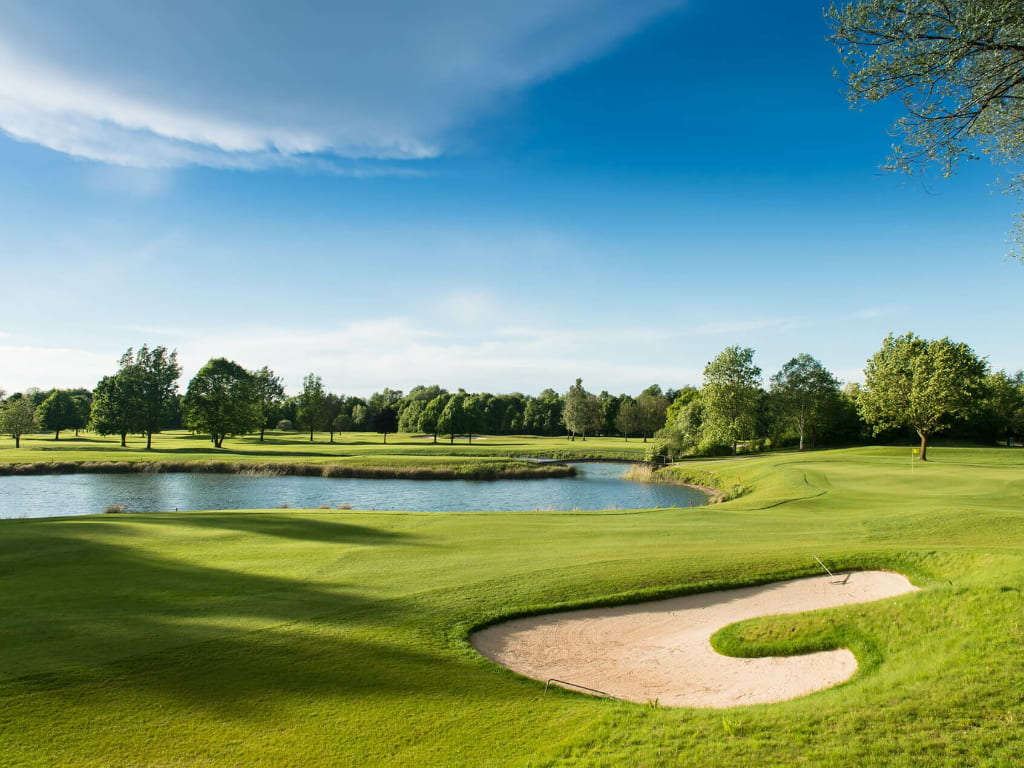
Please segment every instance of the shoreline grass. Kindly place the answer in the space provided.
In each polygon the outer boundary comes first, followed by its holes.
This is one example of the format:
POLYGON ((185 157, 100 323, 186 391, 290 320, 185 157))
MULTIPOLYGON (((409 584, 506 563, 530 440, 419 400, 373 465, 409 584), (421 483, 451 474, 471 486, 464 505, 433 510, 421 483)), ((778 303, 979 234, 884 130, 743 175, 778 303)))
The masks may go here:
POLYGON ((333 478, 466 480, 537 479, 573 476, 576 472, 575 467, 558 464, 538 464, 524 461, 481 459, 470 462, 422 465, 410 464, 351 465, 347 464, 305 463, 290 461, 259 463, 240 461, 59 461, 0 464, 0 476, 78 474, 174 473, 236 474, 258 476, 300 476, 333 478))

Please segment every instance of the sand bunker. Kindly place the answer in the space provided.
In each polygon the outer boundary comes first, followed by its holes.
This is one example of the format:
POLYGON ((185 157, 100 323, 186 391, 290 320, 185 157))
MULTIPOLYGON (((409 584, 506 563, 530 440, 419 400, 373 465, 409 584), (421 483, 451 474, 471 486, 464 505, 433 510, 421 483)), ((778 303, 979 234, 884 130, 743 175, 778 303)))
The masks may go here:
POLYGON ((545 682, 553 678, 600 691, 618 698, 641 703, 657 701, 662 706, 722 708, 787 700, 832 686, 851 678, 857 666, 853 653, 844 649, 797 656, 744 659, 721 656, 712 649, 708 640, 718 629, 741 620, 762 616, 795 613, 883 599, 916 590, 904 576, 889 571, 854 572, 843 585, 828 576, 781 582, 763 586, 713 592, 614 608, 591 609, 517 619, 484 629, 470 637, 474 647, 488 658, 519 673, 545 682))

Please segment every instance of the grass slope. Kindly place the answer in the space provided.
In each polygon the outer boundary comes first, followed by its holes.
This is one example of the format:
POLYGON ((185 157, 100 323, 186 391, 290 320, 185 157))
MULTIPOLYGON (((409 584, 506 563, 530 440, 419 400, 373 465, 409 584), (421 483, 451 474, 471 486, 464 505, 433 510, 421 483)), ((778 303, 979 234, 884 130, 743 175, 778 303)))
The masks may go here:
POLYGON ((348 766, 977 765, 1012 766, 1024 749, 1024 663, 1024 450, 933 448, 934 461, 911 468, 907 449, 868 448, 706 463, 701 467, 752 492, 722 505, 682 510, 584 513, 361 513, 326 511, 243 511, 0 521, 0 764, 21 766, 348 766), (718 633, 718 646, 743 654, 849 645, 862 661, 852 682, 796 701, 727 711, 659 709, 552 691, 497 667, 475 654, 465 641, 469 628, 511 614, 760 582, 815 572, 812 554, 837 567, 887 567, 907 573, 924 591, 886 602, 742 623, 718 633))

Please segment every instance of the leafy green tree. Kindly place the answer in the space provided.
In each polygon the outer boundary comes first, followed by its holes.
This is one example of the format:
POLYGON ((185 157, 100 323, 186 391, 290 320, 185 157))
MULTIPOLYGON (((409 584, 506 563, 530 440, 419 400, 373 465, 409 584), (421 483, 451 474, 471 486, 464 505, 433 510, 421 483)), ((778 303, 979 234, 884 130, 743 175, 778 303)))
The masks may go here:
POLYGON ((253 373, 254 385, 254 393, 259 429, 259 437, 260 443, 264 441, 265 430, 279 421, 281 417, 281 408, 286 399, 282 380, 277 376, 267 366, 263 367, 253 373))
POLYGON ((536 397, 528 398, 523 415, 523 431, 529 434, 551 436, 561 433, 564 425, 563 416, 564 402, 561 395, 551 388, 546 388, 536 397))
POLYGON ((993 425, 996 439, 1006 439, 1009 445, 1013 444, 1015 436, 1024 432, 1024 371, 1018 371, 1012 376, 1003 371, 999 371, 990 375, 985 381, 985 409, 993 425))
POLYGON ((754 350, 731 345, 705 366, 701 399, 703 408, 703 429, 705 438, 731 447, 731 452, 735 455, 739 439, 754 437, 761 395, 760 383, 761 371, 753 362, 754 350))
POLYGON ((338 418, 343 412, 344 397, 333 393, 326 393, 323 414, 323 420, 324 428, 329 434, 329 443, 334 444, 335 423, 338 418))
POLYGON ((579 433, 584 441, 588 432, 592 432, 600 426, 600 408, 596 397, 582 386, 582 379, 577 378, 575 384, 569 388, 564 397, 564 407, 562 413, 563 422, 572 440, 579 433))
POLYGON ((260 416, 254 376, 237 363, 221 358, 210 359, 189 383, 184 400, 185 419, 188 426, 195 431, 208 433, 216 448, 221 448, 226 437, 244 434, 258 428, 260 416))
POLYGON ((442 431, 439 427, 441 416, 451 396, 446 393, 441 393, 432 398, 424 407, 419 419, 417 426, 418 430, 424 433, 433 435, 433 443, 436 444, 438 434, 442 431))
MULTIPOLYGON (((960 160, 986 154, 999 164, 1019 167, 1024 158, 1024 4, 1019 0, 862 0, 829 8, 825 14, 832 27, 832 35, 849 73, 849 99, 854 103, 873 102, 896 96, 901 100, 906 114, 897 121, 894 132, 903 138, 886 167, 911 172, 936 162, 946 177, 954 172, 960 160)), ((1019 193, 1024 191, 1024 175, 1018 170, 1008 188, 1019 193)))
POLYGON ((668 406, 668 401, 661 393, 660 386, 655 393, 650 387, 637 397, 636 402, 640 417, 640 426, 644 442, 658 430, 665 426, 668 406))
POLYGON ((374 415, 374 426, 376 431, 384 435, 384 442, 386 445, 388 433, 393 433, 397 431, 398 427, 398 413, 396 407, 389 405, 385 405, 374 415))
POLYGON ((177 396, 177 381, 181 373, 176 351, 168 353, 165 347, 157 346, 151 350, 144 345, 138 349, 132 361, 130 348, 122 358, 122 369, 126 365, 133 370, 134 385, 136 389, 137 424, 139 431, 146 436, 146 449, 150 450, 152 446, 152 435, 162 429, 168 419, 177 396))
POLYGON ((933 434, 947 428, 954 419, 966 417, 978 408, 984 392, 986 365, 968 345, 945 338, 938 340, 924 340, 911 333, 896 338, 891 333, 884 341, 882 347, 868 362, 865 372, 865 386, 858 396, 858 406, 865 421, 872 425, 876 434, 886 428, 909 426, 916 431, 921 440, 919 459, 926 462, 928 441, 933 434))
POLYGON ((298 398, 297 418, 299 422, 307 427, 309 431, 309 439, 312 443, 314 431, 324 428, 327 402, 327 395, 320 377, 311 372, 304 378, 302 391, 298 398))
POLYGON ((11 435, 15 442, 15 448, 20 448, 20 440, 21 436, 35 431, 38 427, 35 416, 36 408, 31 398, 13 396, 0 405, 0 432, 11 435))
POLYGON ((436 428, 438 432, 449 434, 450 444, 454 444, 455 435, 465 433, 467 420, 466 405, 467 394, 464 390, 461 390, 449 397, 438 419, 436 428))
POLYGON ((333 432, 341 433, 348 432, 353 430, 353 422, 351 416, 343 411, 337 414, 332 422, 333 432))
MULTIPOLYGON (((672 419, 656 435, 657 440, 648 451, 655 456, 662 456, 674 461, 688 455, 716 452, 716 446, 704 436, 704 412, 700 391, 692 387, 690 392, 685 395, 684 405, 680 408, 675 409, 672 419)), ((675 402, 679 402, 682 397, 677 397, 675 402)))
POLYGON ((61 431, 74 428, 78 420, 79 414, 74 402, 70 395, 64 390, 54 390, 36 409, 36 421, 42 429, 55 432, 54 440, 59 440, 59 435, 61 431))
POLYGON ((824 431, 836 413, 840 387, 838 381, 818 360, 807 354, 801 354, 786 363, 770 380, 770 397, 771 407, 777 421, 796 430, 799 441, 799 450, 805 450, 805 441, 809 439, 811 443, 824 431))
MULTIPOLYGON (((126 447, 126 438, 128 434, 140 431, 137 405, 138 399, 138 390, 136 370, 128 364, 124 364, 117 373, 102 378, 95 387, 89 425, 90 430, 101 435, 118 434, 121 447, 126 447)), ((126 360, 122 356, 122 364, 126 360)))
POLYGON ((75 409, 75 416, 72 427, 75 431, 75 437, 79 437, 79 430, 86 428, 89 422, 91 414, 91 396, 74 394, 72 397, 75 409))
POLYGON ((362 402, 358 402, 352 406, 351 415, 354 431, 368 431, 372 423, 372 413, 366 404, 362 402))
POLYGON ((429 401, 414 399, 404 405, 400 412, 398 429, 403 432, 409 433, 416 432, 419 428, 419 424, 420 418, 426 406, 429 401))
POLYGON ((641 431, 643 425, 642 416, 639 406, 634 399, 630 397, 622 401, 619 407, 615 422, 616 429, 624 436, 627 442, 630 435, 637 434, 641 431))
POLYGON ((619 431, 615 425, 619 409, 625 396, 618 397, 611 395, 608 391, 604 390, 597 395, 601 419, 600 430, 601 434, 606 435, 611 435, 619 431))

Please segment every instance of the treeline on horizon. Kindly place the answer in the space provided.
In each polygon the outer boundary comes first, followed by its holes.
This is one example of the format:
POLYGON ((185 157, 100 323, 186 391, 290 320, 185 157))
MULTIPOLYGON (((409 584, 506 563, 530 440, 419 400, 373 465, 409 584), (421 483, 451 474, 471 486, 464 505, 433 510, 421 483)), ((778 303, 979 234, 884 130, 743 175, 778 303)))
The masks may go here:
POLYGON ((332 443, 336 433, 375 431, 385 436, 397 432, 444 436, 452 443, 459 436, 524 434, 585 439, 594 435, 651 440, 647 454, 670 459, 791 447, 800 448, 902 439, 910 428, 921 440, 920 458, 925 459, 928 439, 937 433, 985 443, 1012 442, 1024 428, 1024 373, 992 372, 968 345, 944 339, 929 341, 910 333, 897 337, 890 335, 865 367, 865 385, 842 384, 817 359, 802 353, 789 361, 765 383, 751 348, 728 347, 705 366, 702 386, 667 390, 655 384, 635 395, 587 392, 580 378, 562 394, 548 387, 537 395, 451 392, 437 385, 417 385, 407 392, 386 388, 365 398, 327 391, 316 373, 305 376, 301 393, 288 397, 280 379, 267 366, 252 372, 225 358, 210 359, 180 394, 177 354, 162 347, 130 349, 120 358, 118 370, 100 380, 93 390, 32 390, 7 396, 0 390, 0 432, 12 435, 18 447, 22 434, 88 430, 103 435, 119 435, 123 447, 129 434, 145 435, 149 449, 153 434, 166 429, 188 429, 208 436, 218 448, 228 436, 257 435, 262 442, 267 429, 326 434, 332 443))

